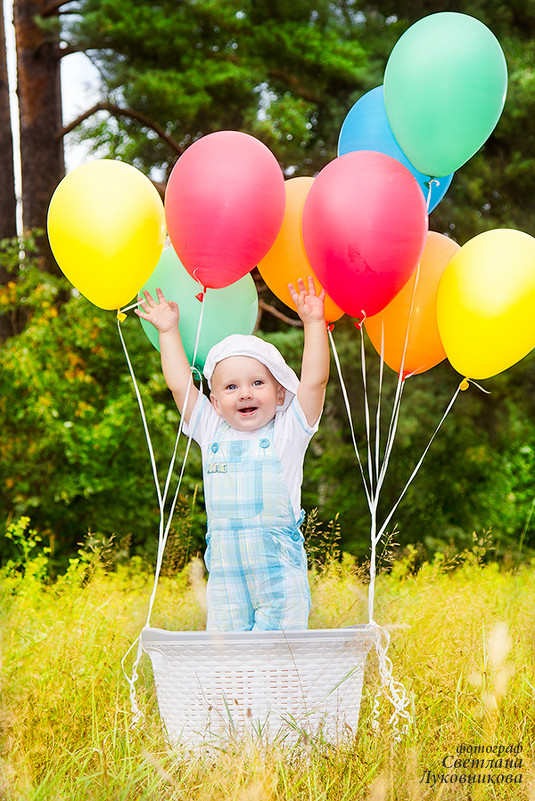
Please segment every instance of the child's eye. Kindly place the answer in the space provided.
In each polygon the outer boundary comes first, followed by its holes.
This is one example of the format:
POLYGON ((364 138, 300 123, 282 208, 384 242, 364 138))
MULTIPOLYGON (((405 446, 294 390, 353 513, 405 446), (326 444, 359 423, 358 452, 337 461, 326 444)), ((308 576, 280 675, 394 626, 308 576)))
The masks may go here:
POLYGON ((260 379, 253 382, 253 386, 259 386, 263 385, 264 382, 260 379))
POLYGON ((226 388, 228 390, 233 390, 237 388, 237 385, 233 384, 228 384, 226 388))

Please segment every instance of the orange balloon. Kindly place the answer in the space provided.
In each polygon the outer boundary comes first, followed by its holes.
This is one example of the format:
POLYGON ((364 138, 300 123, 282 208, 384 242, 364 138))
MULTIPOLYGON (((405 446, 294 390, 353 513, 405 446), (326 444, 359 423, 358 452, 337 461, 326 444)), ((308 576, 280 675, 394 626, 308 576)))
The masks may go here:
POLYGON ((444 235, 434 232, 429 232, 419 267, 399 293, 394 298, 381 312, 365 320, 365 329, 379 355, 382 347, 385 363, 398 374, 401 370, 403 361, 403 377, 424 372, 442 361, 446 356, 438 330, 436 311, 436 301, 438 286, 443 273, 449 262, 460 249, 459 245, 444 235))
MULTIPOLYGON (((309 177, 298 177, 285 181, 286 197, 286 206, 284 218, 278 235, 273 245, 267 254, 258 264, 258 268, 266 284, 283 303, 295 310, 295 305, 292 300, 288 288, 288 282, 297 287, 298 278, 302 278, 306 284, 308 276, 313 276, 317 292, 321 291, 321 285, 314 275, 305 252, 302 239, 301 225, 303 208, 306 197, 314 179, 309 177)), ((325 317, 328 322, 335 322, 345 313, 327 296, 325 300, 325 317)))

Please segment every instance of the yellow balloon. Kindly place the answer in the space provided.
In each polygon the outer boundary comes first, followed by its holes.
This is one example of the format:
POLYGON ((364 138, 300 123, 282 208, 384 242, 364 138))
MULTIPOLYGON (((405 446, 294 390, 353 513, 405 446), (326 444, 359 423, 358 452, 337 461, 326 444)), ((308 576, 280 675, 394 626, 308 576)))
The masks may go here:
POLYGON ((92 303, 103 309, 117 309, 132 299, 150 277, 160 258, 165 240, 165 215, 162 201, 156 189, 147 177, 134 167, 119 161, 103 159, 84 164, 70 172, 58 185, 49 205, 47 225, 50 244, 57 263, 70 282, 92 303))
POLYGON ((440 281, 437 296, 437 319, 440 336, 448 358, 455 370, 465 377, 483 379, 496 375, 514 364, 528 354, 535 345, 535 239, 526 233, 510 229, 496 229, 479 235, 465 244, 450 261, 440 281))

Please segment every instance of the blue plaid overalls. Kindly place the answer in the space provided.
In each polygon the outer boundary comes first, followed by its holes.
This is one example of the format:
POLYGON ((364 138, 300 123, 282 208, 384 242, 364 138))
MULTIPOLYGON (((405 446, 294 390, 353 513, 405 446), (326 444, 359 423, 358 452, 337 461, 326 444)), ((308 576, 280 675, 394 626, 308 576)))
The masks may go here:
POLYGON ((274 420, 258 431, 258 437, 247 440, 224 441, 223 436, 229 425, 222 423, 208 449, 204 467, 204 486, 208 525, 205 561, 209 574, 207 589, 207 630, 231 631, 236 630, 307 629, 310 606, 310 592, 307 575, 307 565, 300 526, 303 516, 296 520, 280 462, 273 443, 274 420))

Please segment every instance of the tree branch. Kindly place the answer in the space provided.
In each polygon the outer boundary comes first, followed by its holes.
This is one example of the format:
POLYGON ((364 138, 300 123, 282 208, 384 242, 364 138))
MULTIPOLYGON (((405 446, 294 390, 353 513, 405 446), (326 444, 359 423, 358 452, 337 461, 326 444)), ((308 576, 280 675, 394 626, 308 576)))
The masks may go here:
POLYGON ((298 96, 309 102, 317 104, 321 102, 321 96, 304 86, 296 75, 288 72, 281 68, 272 68, 268 70, 268 75, 276 79, 281 80, 298 96))
POLYGON ((126 116, 141 123, 142 125, 151 129, 170 147, 172 151, 178 155, 182 154, 183 150, 176 140, 169 136, 159 124, 140 112, 135 111, 131 109, 124 109, 106 101, 101 101, 79 116, 68 125, 64 127, 57 133, 56 138, 60 139, 72 131, 85 120, 92 116, 99 111, 106 111, 115 117, 126 116))
POLYGON ((270 313, 277 318, 289 325, 296 327, 302 327, 303 325, 302 321, 291 318, 287 316, 282 312, 275 307, 271 305, 260 299, 259 302, 259 308, 270 313))
POLYGON ((53 0, 47 4, 39 16, 43 17, 47 17, 55 15, 63 5, 67 5, 74 0, 53 0))
POLYGON ((79 47, 71 45, 68 45, 64 47, 60 47, 59 52, 59 57, 62 58, 68 55, 76 53, 86 53, 86 48, 79 47))

